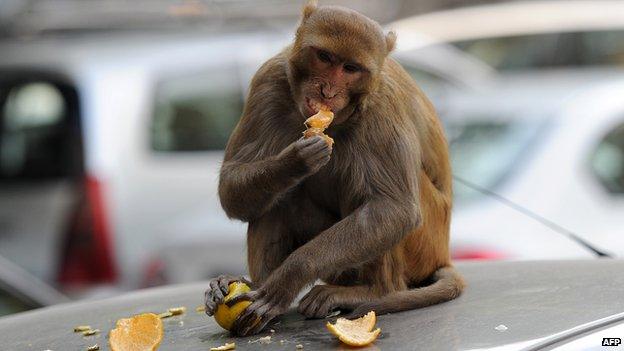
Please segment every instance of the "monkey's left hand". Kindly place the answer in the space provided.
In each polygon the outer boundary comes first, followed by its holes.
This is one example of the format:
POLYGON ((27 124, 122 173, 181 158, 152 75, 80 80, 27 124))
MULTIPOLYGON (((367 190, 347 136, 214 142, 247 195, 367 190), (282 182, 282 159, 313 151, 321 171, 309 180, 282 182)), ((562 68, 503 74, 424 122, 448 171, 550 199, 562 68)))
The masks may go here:
POLYGON ((232 332, 239 336, 245 336, 259 333, 270 321, 286 312, 294 299, 281 293, 275 289, 267 289, 266 284, 259 289, 236 297, 228 302, 227 305, 232 305, 241 300, 248 300, 253 302, 239 316, 233 325, 232 332))
POLYGON ((239 336, 245 336, 259 333, 272 320, 286 312, 304 285, 300 286, 293 286, 292 274, 304 274, 298 272, 298 266, 286 264, 274 271, 264 283, 256 290, 238 296, 229 301, 227 304, 232 305, 242 300, 253 301, 238 317, 233 326, 232 331, 239 336))

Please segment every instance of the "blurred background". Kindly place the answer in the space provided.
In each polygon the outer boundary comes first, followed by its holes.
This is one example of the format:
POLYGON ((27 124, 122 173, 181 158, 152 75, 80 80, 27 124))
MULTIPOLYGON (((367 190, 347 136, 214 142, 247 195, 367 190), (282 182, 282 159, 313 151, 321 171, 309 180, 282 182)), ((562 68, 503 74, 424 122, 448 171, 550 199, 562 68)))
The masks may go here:
MULTIPOLYGON (((0 316, 73 299, 99 298, 145 287, 202 280, 224 273, 245 273, 245 224, 227 219, 217 199, 218 171, 227 139, 241 113, 250 79, 260 64, 290 42, 304 1, 268 0, 123 1, 119 0, 0 0, 0 316)), ((452 252, 454 259, 511 260, 593 258, 598 250, 619 258, 624 250, 624 1, 589 0, 565 1, 320 0, 321 4, 337 4, 357 9, 399 33, 396 57, 433 101, 448 133, 455 179, 455 203, 452 228, 452 252)))

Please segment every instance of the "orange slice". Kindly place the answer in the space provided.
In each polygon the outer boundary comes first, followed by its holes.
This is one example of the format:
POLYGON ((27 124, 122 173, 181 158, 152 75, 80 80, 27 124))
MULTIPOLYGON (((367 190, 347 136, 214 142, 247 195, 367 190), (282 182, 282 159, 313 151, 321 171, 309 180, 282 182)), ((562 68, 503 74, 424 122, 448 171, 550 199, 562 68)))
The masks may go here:
POLYGON ((117 320, 115 329, 111 330, 109 338, 109 343, 112 351, 155 351, 159 346, 163 337, 163 324, 158 315, 151 313, 146 313, 127 318, 117 320))
POLYGON ((316 114, 308 118, 305 122, 306 126, 310 128, 318 128, 323 130, 327 128, 333 120, 335 114, 331 110, 327 109, 320 109, 316 114))
POLYGON ((251 301, 240 301, 229 308, 225 303, 234 297, 252 290, 245 283, 239 282, 233 282, 228 285, 228 293, 224 298, 224 303, 217 306, 217 309, 214 315, 216 322, 223 328, 230 331, 237 317, 251 304, 251 301))
POLYGON ((338 318, 335 324, 327 323, 328 330, 344 343, 351 346, 365 346, 370 344, 377 339, 381 331, 380 327, 374 330, 376 320, 376 316, 374 311, 371 311, 362 317, 354 320, 350 320, 343 318, 338 318))
POLYGON ((326 142, 331 146, 333 145, 333 139, 327 135, 323 133, 325 129, 329 127, 334 117, 334 113, 326 107, 322 107, 314 116, 309 117, 305 122, 307 129, 303 132, 304 138, 307 138, 318 135, 323 137, 326 142))

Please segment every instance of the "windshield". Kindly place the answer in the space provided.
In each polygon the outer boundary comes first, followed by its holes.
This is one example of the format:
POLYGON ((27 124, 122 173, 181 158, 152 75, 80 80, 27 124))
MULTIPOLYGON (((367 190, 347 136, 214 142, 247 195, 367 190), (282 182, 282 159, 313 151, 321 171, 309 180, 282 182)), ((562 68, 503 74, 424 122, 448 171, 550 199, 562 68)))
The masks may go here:
POLYGON ((624 31, 618 30, 616 31, 603 31, 560 33, 546 33, 527 35, 482 38, 457 42, 453 44, 470 54, 475 56, 492 66, 500 70, 553 67, 601 65, 607 65, 624 66, 624 31))
MULTIPOLYGON (((451 160, 454 175, 488 189, 493 189, 501 185, 512 172, 519 165, 519 161, 526 157, 544 124, 534 120, 489 118, 485 116, 479 118, 453 119, 445 123, 450 146, 451 160)), ((482 196, 482 194, 457 182, 454 191, 456 202, 461 203, 482 196)))

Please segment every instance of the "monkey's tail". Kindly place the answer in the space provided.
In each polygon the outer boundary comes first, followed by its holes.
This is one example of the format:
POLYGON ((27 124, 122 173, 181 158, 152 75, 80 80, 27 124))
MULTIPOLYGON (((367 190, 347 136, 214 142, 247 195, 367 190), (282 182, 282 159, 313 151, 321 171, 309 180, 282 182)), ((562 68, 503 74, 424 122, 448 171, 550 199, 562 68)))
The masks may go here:
POLYGON ((424 287, 402 291, 397 291, 384 296, 379 299, 359 306, 353 311, 352 316, 361 316, 372 310, 378 315, 403 311, 429 306, 452 300, 459 296, 465 287, 464 280, 456 269, 451 266, 438 269, 433 276, 434 283, 424 287))

